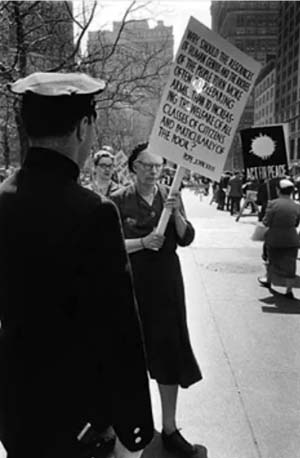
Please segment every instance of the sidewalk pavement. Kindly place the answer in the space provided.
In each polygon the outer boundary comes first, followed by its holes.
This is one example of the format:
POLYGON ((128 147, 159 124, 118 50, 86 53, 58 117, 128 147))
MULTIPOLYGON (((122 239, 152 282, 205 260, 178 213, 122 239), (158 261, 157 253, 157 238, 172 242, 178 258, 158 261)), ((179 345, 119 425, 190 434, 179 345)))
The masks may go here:
MULTIPOLYGON (((193 347, 203 372, 204 380, 186 390, 180 390, 178 412, 179 424, 183 429, 183 435, 193 442, 203 444, 208 448, 208 458, 300 458, 300 301, 291 301, 258 285, 256 277, 263 274, 261 259, 261 243, 251 241, 251 235, 254 230, 256 219, 252 217, 244 217, 237 223, 227 212, 218 212, 214 206, 209 206, 209 199, 197 200, 193 194, 185 192, 184 199, 188 215, 196 229, 197 234, 193 246, 179 250, 185 283, 189 326, 193 347)), ((155 422, 160 432, 160 406, 155 384, 152 384, 155 422)), ((144 456, 159 458, 167 456, 153 446, 144 456)), ((296 290, 296 296, 300 297, 300 292, 296 290)))
MULTIPOLYGON (((242 217, 238 223, 227 212, 218 212, 214 205, 209 205, 210 198, 205 198, 201 201, 192 192, 184 191, 184 200, 188 216, 196 228, 196 238, 191 246, 179 250, 186 290, 188 321, 193 348, 202 370, 204 379, 186 390, 180 390, 178 409, 178 426, 183 428, 183 435, 194 443, 203 444, 208 448, 208 458, 300 458, 300 301, 292 303, 278 294, 274 295, 257 284, 257 276, 264 274, 261 259, 261 243, 251 241, 256 219, 252 217, 242 217)), ((162 447, 157 433, 154 442, 144 451, 143 458, 173 458, 162 447)), ((156 384, 151 381, 151 387, 156 431, 161 431, 160 404, 156 384)), ((300 297, 300 290, 295 290, 296 296, 300 297)))

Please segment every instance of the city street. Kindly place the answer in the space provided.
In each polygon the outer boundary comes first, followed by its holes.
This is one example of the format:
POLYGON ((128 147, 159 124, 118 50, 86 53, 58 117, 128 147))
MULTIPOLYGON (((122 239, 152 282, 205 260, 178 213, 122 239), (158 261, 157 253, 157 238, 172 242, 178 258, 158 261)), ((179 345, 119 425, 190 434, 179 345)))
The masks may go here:
MULTIPOLYGON (((183 435, 193 442, 206 445, 209 458, 300 458, 300 355, 300 301, 290 301, 258 285, 256 277, 264 273, 261 257, 261 242, 253 242, 251 238, 257 218, 252 216, 242 217, 238 223, 228 212, 217 211, 215 204, 209 205, 210 197, 203 197, 202 201, 192 191, 184 190, 184 198, 187 214, 197 230, 193 246, 179 250, 185 282, 189 325, 193 346, 203 372, 204 380, 188 389, 180 391, 179 406, 179 425, 183 430, 183 435)), ((153 393, 156 428, 160 432, 160 414, 159 401, 155 385, 153 383, 153 393)), ((168 457, 161 450, 159 438, 145 456, 168 457)), ((300 298, 300 290, 295 290, 295 295, 300 298)))
MULTIPOLYGON (((253 242, 251 238, 257 217, 242 217, 238 223, 226 212, 217 211, 215 204, 209 205, 210 197, 199 198, 192 191, 184 190, 183 196, 188 217, 196 227, 196 237, 191 247, 179 249, 185 283, 189 326, 194 350, 203 372, 203 380, 189 389, 180 391, 178 411, 179 424, 185 437, 194 443, 206 445, 209 458, 300 458, 300 301, 289 301, 278 294, 273 294, 258 285, 257 276, 263 274, 264 270, 261 261, 261 242, 253 242)), ((172 458, 162 448, 158 433, 152 444, 144 453, 143 458, 172 458)), ((156 431, 161 431, 159 398, 155 383, 151 382, 156 431)), ((295 295, 300 298, 300 290, 296 290, 295 295)))

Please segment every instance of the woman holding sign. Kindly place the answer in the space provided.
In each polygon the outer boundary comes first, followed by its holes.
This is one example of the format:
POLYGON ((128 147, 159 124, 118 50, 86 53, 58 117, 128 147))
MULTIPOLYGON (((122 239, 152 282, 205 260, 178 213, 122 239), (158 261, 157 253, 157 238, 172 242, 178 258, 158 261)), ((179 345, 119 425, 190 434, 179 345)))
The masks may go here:
POLYGON ((148 143, 136 146, 129 159, 129 168, 136 176, 135 183, 113 194, 112 198, 119 208, 124 229, 126 246, 132 265, 135 289, 144 333, 149 373, 158 383, 162 407, 162 442, 169 451, 188 457, 195 453, 196 448, 185 440, 178 430, 176 423, 176 411, 178 387, 186 388, 201 379, 201 373, 193 353, 190 342, 186 319, 184 288, 179 259, 176 253, 176 247, 190 245, 194 237, 194 230, 191 224, 186 218, 181 198, 179 192, 168 198, 168 191, 166 187, 158 184, 163 164, 162 158, 147 152, 148 143), (160 236, 155 230, 164 207, 171 209, 172 213, 165 234, 160 236))

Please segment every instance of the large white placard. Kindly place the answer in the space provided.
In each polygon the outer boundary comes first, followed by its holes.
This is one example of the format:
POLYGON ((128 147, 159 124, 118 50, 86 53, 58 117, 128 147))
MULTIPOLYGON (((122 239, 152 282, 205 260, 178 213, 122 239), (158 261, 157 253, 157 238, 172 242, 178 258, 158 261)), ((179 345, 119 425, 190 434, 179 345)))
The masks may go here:
POLYGON ((162 156, 182 166, 214 180, 219 180, 235 133, 241 116, 256 79, 261 68, 261 64, 245 54, 223 38, 206 27, 191 16, 183 37, 169 76, 161 101, 149 141, 149 151, 162 156))

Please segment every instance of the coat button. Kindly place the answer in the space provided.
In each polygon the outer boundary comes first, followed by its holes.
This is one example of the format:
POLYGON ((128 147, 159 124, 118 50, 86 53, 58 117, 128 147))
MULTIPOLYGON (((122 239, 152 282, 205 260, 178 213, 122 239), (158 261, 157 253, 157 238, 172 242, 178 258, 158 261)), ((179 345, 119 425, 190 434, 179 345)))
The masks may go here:
POLYGON ((140 427, 136 427, 134 430, 134 434, 138 434, 141 430, 140 427))

